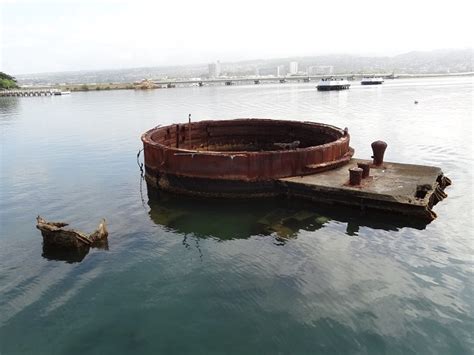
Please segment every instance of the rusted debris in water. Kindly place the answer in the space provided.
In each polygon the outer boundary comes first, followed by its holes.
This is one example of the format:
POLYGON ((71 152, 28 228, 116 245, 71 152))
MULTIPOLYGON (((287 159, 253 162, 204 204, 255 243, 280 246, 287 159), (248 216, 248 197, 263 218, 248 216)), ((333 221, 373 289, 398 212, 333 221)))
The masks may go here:
POLYGON ((53 247, 74 249, 94 247, 100 244, 107 238, 108 234, 105 218, 102 220, 95 231, 91 234, 87 234, 83 232, 72 229, 63 228, 69 225, 68 223, 58 222, 48 222, 39 215, 37 218, 37 223, 36 227, 40 230, 43 237, 44 245, 53 247))

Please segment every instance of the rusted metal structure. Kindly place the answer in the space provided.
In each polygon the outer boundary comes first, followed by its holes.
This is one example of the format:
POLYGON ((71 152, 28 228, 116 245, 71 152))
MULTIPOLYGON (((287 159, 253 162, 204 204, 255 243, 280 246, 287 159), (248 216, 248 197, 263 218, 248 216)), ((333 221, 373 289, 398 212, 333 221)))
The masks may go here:
POLYGON ((146 178, 161 189, 207 195, 224 196, 252 195, 275 194, 274 183, 278 178, 311 174, 340 166, 349 162, 354 152, 349 145, 350 137, 347 131, 332 126, 317 123, 263 119, 237 119, 233 120, 191 122, 155 128, 142 135, 144 147, 146 178))
POLYGON ((299 176, 279 179, 280 188, 286 195, 305 199, 325 204, 350 206, 369 213, 378 211, 398 216, 404 216, 427 222, 434 220, 437 216, 433 209, 436 204, 448 196, 444 191, 451 184, 451 180, 444 175, 441 169, 437 167, 386 162, 381 166, 376 167, 372 166, 370 170, 370 176, 360 179, 364 169, 356 168, 360 164, 370 164, 368 160, 352 159, 350 163, 344 167, 306 176, 299 176), (358 180, 351 184, 349 177, 347 170, 358 169, 358 180))
POLYGON ((387 145, 384 141, 373 142, 373 161, 352 159, 354 151, 350 146, 349 130, 318 123, 261 119, 243 119, 216 121, 204 121, 191 123, 190 116, 188 123, 153 128, 141 136, 144 146, 145 175, 149 184, 163 190, 205 196, 230 197, 252 197, 276 195, 293 196, 322 203, 357 207, 363 211, 375 210, 413 217, 426 221, 432 221, 436 216, 432 209, 435 204, 446 197, 444 189, 452 183, 439 168, 435 167, 384 162, 383 158, 387 145))

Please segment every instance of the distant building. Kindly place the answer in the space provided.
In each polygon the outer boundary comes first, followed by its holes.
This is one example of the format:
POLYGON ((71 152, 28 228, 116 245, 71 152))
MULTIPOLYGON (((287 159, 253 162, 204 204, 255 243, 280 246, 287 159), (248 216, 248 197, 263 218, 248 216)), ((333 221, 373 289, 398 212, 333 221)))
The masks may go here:
POLYGON ((298 73, 298 62, 294 61, 293 61, 289 63, 289 73, 290 75, 294 75, 298 73))
POLYGON ((217 63, 212 63, 208 65, 209 69, 209 77, 214 78, 216 78, 220 76, 221 72, 221 65, 219 61, 215 62, 217 63))
POLYGON ((288 73, 287 72, 286 69, 284 65, 279 65, 278 67, 277 65, 276 71, 276 75, 277 77, 284 76, 288 73))
POLYGON ((329 75, 333 74, 333 66, 309 66, 307 70, 307 74, 310 75, 329 75))
POLYGON ((316 73, 316 68, 318 67, 314 66, 308 66, 307 69, 307 75, 315 75, 316 73))

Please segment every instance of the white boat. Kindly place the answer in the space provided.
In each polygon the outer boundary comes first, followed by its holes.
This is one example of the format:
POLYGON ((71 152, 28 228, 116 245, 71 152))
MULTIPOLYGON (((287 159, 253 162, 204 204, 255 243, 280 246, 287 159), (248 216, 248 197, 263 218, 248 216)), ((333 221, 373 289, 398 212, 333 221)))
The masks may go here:
POLYGON ((316 87, 320 91, 338 90, 342 90, 349 89, 350 85, 350 84, 348 80, 344 78, 329 77, 327 78, 322 78, 318 83, 316 87))
POLYGON ((71 94, 71 92, 69 91, 61 91, 57 90, 52 93, 56 96, 67 95, 71 94))
POLYGON ((384 81, 385 80, 381 77, 363 77, 361 81, 361 85, 379 85, 383 83, 384 81))
POLYGON ((61 91, 57 89, 53 89, 52 91, 51 89, 51 94, 57 96, 63 95, 67 95, 71 93, 70 91, 61 91))

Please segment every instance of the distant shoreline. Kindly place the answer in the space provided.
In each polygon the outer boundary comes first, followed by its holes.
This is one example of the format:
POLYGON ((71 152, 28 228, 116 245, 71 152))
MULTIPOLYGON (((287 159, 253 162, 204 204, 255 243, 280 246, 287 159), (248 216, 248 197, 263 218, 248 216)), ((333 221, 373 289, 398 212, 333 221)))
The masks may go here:
MULTIPOLYGON (((175 79, 148 81, 149 82, 157 83, 153 86, 140 83, 90 83, 72 84, 50 85, 49 86, 43 85, 21 86, 21 88, 25 89, 56 88, 62 91, 80 92, 95 91, 124 90, 149 90, 166 88, 191 87, 200 81, 206 86, 224 86, 226 81, 239 80, 243 80, 247 84, 253 81, 259 80, 275 83, 282 79, 288 79, 288 81, 303 82, 308 76, 306 75, 296 76, 283 78, 273 77, 252 77, 230 78, 220 77, 218 82, 212 81, 208 83, 207 79, 197 80, 175 79)), ((389 80, 420 78, 451 77, 457 77, 474 76, 474 72, 464 72, 460 73, 444 73, 422 74, 398 74, 389 79, 387 74, 375 74, 377 76, 382 76, 389 80)), ((358 80, 364 76, 372 76, 373 74, 334 74, 330 75, 319 75, 316 77, 332 76, 353 78, 353 80, 358 80)), ((311 76, 312 82, 315 82, 315 76, 311 76)))

